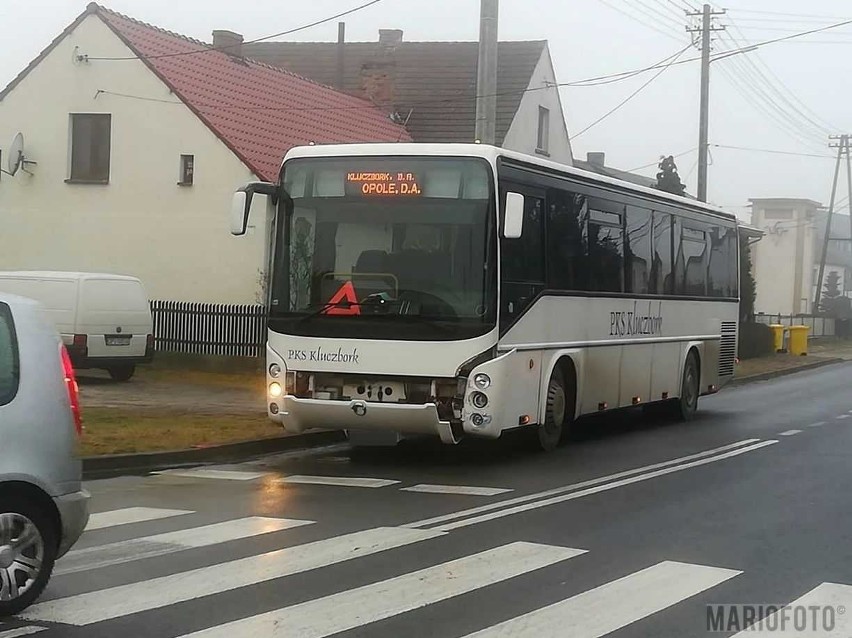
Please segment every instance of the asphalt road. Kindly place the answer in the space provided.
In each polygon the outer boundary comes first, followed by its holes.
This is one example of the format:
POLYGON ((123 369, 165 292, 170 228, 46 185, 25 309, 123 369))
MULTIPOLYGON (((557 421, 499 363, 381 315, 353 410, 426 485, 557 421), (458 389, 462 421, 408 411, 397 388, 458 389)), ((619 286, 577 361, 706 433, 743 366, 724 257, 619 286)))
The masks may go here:
POLYGON ((625 414, 584 421, 570 443, 549 456, 528 451, 522 438, 451 448, 422 444, 356 454, 341 446, 248 463, 90 482, 96 516, 74 551, 57 564, 57 572, 40 603, 18 618, 0 624, 0 638, 27 635, 97 638, 370 636, 381 638, 648 637, 733 636, 750 613, 766 617, 764 631, 747 631, 743 636, 852 636, 852 364, 840 364, 771 381, 731 388, 701 403, 699 417, 686 425, 625 414))

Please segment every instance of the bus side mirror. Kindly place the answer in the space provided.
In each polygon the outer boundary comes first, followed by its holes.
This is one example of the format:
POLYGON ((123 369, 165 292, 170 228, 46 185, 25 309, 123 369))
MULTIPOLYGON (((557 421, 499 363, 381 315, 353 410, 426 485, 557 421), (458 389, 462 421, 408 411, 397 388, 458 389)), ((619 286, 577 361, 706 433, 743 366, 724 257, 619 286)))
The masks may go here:
POLYGON ((245 234, 247 229, 249 213, 251 207, 252 193, 250 190, 239 190, 233 194, 231 209, 231 233, 236 236, 240 236, 245 234))
POLYGON ((516 239, 522 237, 525 198, 522 194, 513 192, 507 192, 504 215, 503 236, 508 239, 516 239))

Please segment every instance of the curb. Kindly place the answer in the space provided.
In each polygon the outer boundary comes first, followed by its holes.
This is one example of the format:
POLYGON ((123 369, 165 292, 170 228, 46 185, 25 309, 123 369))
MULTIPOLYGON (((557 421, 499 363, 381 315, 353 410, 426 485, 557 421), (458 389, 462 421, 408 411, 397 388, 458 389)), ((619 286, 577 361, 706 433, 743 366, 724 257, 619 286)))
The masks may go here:
POLYGON ((738 379, 736 377, 729 385, 729 387, 735 387, 755 382, 768 380, 776 378, 790 375, 844 362, 846 360, 839 358, 828 358, 806 364, 802 366, 753 375, 738 379))
POLYGON ((141 473, 183 466, 197 465, 208 463, 243 462, 263 455, 335 444, 347 440, 344 431, 318 431, 298 435, 247 441, 201 448, 143 453, 109 455, 86 457, 82 459, 83 479, 105 478, 125 474, 141 473))

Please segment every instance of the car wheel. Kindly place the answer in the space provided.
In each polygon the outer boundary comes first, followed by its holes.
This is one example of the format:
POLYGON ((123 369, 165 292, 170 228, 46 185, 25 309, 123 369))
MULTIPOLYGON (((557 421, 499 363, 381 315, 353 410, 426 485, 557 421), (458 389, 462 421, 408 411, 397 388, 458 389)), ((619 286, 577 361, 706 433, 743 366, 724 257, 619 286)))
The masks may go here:
POLYGON ((553 372, 548 384, 545 415, 544 422, 538 425, 537 430, 538 447, 542 450, 548 452, 556 449, 563 437, 568 418, 568 400, 569 394, 565 386, 564 376, 557 366, 553 372))
POLYGON ((50 578, 56 558, 58 544, 55 527, 50 515, 35 503, 13 498, 11 502, 0 506, 0 617, 17 614, 30 605, 41 595, 50 578))
POLYGON ((693 418, 697 410, 699 396, 700 372, 697 357, 694 352, 690 352, 685 363, 680 396, 674 405, 675 416, 681 420, 688 421, 693 418))
POLYGON ((115 366, 108 369, 109 375, 114 381, 125 382, 132 378, 135 372, 135 365, 129 365, 115 366))

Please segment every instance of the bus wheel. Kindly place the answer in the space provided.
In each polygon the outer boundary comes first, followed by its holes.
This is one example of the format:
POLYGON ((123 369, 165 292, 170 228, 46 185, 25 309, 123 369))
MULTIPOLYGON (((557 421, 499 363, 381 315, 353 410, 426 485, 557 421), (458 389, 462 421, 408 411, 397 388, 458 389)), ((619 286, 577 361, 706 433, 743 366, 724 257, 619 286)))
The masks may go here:
POLYGON ((693 418, 697 410, 699 394, 700 372, 697 357, 694 352, 690 352, 687 357, 684 369, 680 396, 675 406, 675 414, 680 420, 688 421, 693 418))
POLYGON ((563 429, 565 425, 568 406, 564 377, 560 368, 556 367, 551 376, 548 386, 546 408, 544 422, 537 426, 538 446, 545 452, 553 451, 559 444, 563 436, 563 429))

